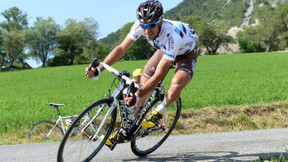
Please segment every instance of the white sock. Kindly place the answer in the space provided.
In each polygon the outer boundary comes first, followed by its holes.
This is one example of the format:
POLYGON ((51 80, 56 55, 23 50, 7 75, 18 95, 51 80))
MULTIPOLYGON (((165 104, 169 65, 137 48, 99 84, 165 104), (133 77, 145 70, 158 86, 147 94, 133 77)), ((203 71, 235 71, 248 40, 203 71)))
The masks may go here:
POLYGON ((166 110, 168 106, 165 106, 163 102, 159 105, 158 105, 156 109, 155 110, 159 112, 164 113, 166 110))

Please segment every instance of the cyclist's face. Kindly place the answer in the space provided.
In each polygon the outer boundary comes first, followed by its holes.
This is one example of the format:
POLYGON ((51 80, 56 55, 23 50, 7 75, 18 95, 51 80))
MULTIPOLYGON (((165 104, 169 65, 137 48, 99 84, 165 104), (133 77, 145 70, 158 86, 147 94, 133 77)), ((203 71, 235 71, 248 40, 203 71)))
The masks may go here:
POLYGON ((141 75, 139 76, 135 76, 134 79, 135 83, 137 84, 141 83, 140 82, 141 75))
POLYGON ((161 20, 157 22, 153 22, 148 24, 140 24, 141 27, 144 32, 147 39, 148 40, 153 40, 157 35, 160 29, 161 20))

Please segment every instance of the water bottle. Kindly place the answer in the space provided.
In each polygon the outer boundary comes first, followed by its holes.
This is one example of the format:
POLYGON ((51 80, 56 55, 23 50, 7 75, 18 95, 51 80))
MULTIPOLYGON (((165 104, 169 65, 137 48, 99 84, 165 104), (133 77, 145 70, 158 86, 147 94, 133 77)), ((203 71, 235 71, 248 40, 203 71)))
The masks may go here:
POLYGON ((73 121, 71 119, 67 119, 65 120, 66 124, 65 130, 69 130, 68 129, 72 123, 73 121))

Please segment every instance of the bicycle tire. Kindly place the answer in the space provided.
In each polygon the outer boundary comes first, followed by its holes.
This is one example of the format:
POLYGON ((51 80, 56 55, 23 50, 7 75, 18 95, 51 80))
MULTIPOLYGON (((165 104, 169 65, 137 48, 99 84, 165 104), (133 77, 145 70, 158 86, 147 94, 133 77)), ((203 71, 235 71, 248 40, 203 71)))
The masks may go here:
MULTIPOLYGON (((131 141, 131 146, 132 152, 136 155, 141 157, 151 153, 160 147, 168 137, 171 133, 175 127, 178 120, 180 116, 181 108, 181 98, 178 98, 175 103, 174 103, 168 107, 169 112, 165 112, 162 119, 159 120, 159 124, 163 125, 165 129, 161 131, 162 130, 157 128, 145 129, 140 126, 141 128, 134 135, 131 141), (157 130, 152 133, 145 133, 143 132, 150 130, 154 130, 152 129, 157 130), (175 112, 171 114, 171 109, 175 112)), ((150 107, 146 110, 144 119, 148 117, 161 101, 157 100, 153 101, 150 107)))
POLYGON ((57 125, 55 126, 56 123, 51 121, 40 121, 33 126, 29 132, 28 136, 28 140, 33 143, 38 142, 48 142, 61 141, 64 135, 64 134, 61 128, 57 125), (48 137, 47 136, 49 132, 54 126, 54 128, 50 133, 48 137))
POLYGON ((114 109, 104 125, 103 129, 100 132, 97 141, 90 140, 88 137, 81 133, 81 130, 90 122, 85 122, 85 115, 89 114, 90 121, 97 111, 103 106, 104 111, 100 111, 101 115, 94 119, 91 123, 86 130, 86 134, 93 135, 98 131, 99 125, 102 121, 103 117, 106 113, 106 112, 110 107, 112 103, 113 99, 103 99, 98 101, 97 101, 92 104, 85 109, 73 122, 65 134, 63 139, 61 142, 58 150, 57 159, 58 162, 69 161, 69 162, 74 161, 89 161, 93 159, 97 153, 101 150, 112 131, 114 127, 117 113, 117 109, 115 107, 114 109))

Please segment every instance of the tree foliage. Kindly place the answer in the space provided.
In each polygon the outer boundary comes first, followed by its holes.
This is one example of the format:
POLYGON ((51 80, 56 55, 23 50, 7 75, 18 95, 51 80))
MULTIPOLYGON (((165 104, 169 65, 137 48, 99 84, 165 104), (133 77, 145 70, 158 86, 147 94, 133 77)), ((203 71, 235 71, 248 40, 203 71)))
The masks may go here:
POLYGON ((270 6, 266 6, 260 11, 258 11, 257 16, 260 22, 258 26, 246 28, 244 31, 238 33, 237 37, 240 47, 241 52, 252 52, 269 51, 273 51, 284 50, 288 45, 288 10, 287 6, 281 6, 276 9, 270 6))
POLYGON ((265 49, 264 45, 262 45, 260 40, 261 38, 261 36, 257 29, 258 27, 257 28, 253 27, 249 27, 244 30, 245 31, 238 32, 237 36, 237 40, 239 44, 240 50, 240 51, 245 53, 254 52, 264 52, 265 50, 265 49))
POLYGON ((10 31, 8 32, 4 32, 5 42, 4 40, 3 46, 5 50, 7 59, 8 59, 8 65, 9 67, 13 67, 16 60, 17 60, 22 63, 23 63, 24 59, 25 55, 24 57, 25 38, 25 32, 23 31, 10 31))
POLYGON ((0 24, 1 28, 8 31, 12 31, 23 30, 28 28, 28 15, 16 7, 13 7, 9 9, 2 12, 2 16, 7 20, 5 21, 0 24))
POLYGON ((221 44, 222 45, 228 45, 228 43, 234 42, 234 39, 226 34, 229 28, 227 24, 223 21, 221 21, 217 20, 212 23, 208 24, 206 20, 198 16, 185 16, 180 20, 187 23, 192 26, 192 27, 195 31, 199 37, 199 42, 197 42, 197 44, 200 48, 199 49, 203 47, 207 50, 208 54, 217 54, 217 51, 221 44))
MULTIPOLYGON (((155 50, 148 42, 144 36, 142 36, 136 41, 135 42, 127 51, 123 57, 124 60, 138 60, 149 59, 153 54, 155 50)), ((135 22, 131 22, 129 23, 128 23, 122 27, 122 31, 118 44, 124 40, 127 35, 130 31, 131 28, 134 23, 135 22)))
POLYGON ((4 36, 1 30, 0 31, 0 70, 2 70, 2 67, 5 63, 5 57, 6 55, 3 44, 4 42, 4 36))
POLYGON ((261 25, 262 29, 257 31, 262 33, 262 41, 265 46, 266 46, 268 52, 269 51, 276 51, 284 48, 286 43, 287 46, 287 37, 285 38, 288 32, 288 23, 287 19, 288 15, 288 7, 286 6, 281 6, 277 8, 277 9, 270 6, 266 6, 263 10, 259 11, 258 16, 261 22, 260 27, 261 25), (283 42, 284 46, 280 46, 283 42))
POLYGON ((97 49, 96 53, 97 52, 95 57, 99 58, 99 60, 104 60, 104 59, 109 53, 112 49, 111 50, 111 46, 106 44, 101 41, 98 41, 97 44, 97 49))
POLYGON ((216 19, 220 19, 224 21, 230 26, 240 26, 243 20, 243 18, 249 4, 250 0, 232 0, 227 3, 229 1, 225 0, 216 0, 218 1, 212 0, 184 0, 184 1, 174 8, 166 12, 165 13, 164 17, 168 19, 175 20, 180 20, 184 17, 187 16, 199 16, 207 20, 208 24, 209 23, 216 19))
MULTIPOLYGON (((84 47, 89 48, 93 48, 93 46, 92 47, 87 46, 89 41, 96 41, 97 35, 98 23, 92 18, 86 18, 84 19, 86 20, 77 22, 76 20, 72 19, 70 19, 66 20, 65 25, 66 23, 66 28, 58 32, 56 36, 59 44, 58 49, 62 50, 65 53, 69 54, 70 65, 73 65, 75 56, 79 56, 83 51, 84 47)), ((89 43, 92 45, 94 45, 94 44, 89 43)))
POLYGON ((7 62, 7 63, 9 67, 13 67, 16 60, 23 64, 25 56, 24 57, 25 37, 25 33, 24 29, 28 29, 28 25, 27 14, 15 7, 13 7, 1 13, 4 18, 6 19, 5 21, 0 23, 1 28, 4 36, 3 48, 5 51, 6 55, 2 54, 2 58, 3 57, 8 60, 1 62, 3 63, 7 62))
POLYGON ((56 47, 57 43, 55 37, 57 33, 60 30, 60 26, 56 24, 56 22, 50 16, 47 20, 40 18, 42 17, 37 17, 36 21, 33 28, 29 30, 27 30, 27 37, 29 53, 31 56, 37 59, 41 60, 43 68, 44 66, 45 68, 47 60, 50 58, 54 55, 54 48, 56 47))
MULTIPOLYGON (((2 66, 14 67, 23 64, 28 55, 33 57, 33 59, 41 61, 44 67, 47 63, 50 66, 78 64, 88 63, 92 58, 97 57, 103 60, 111 50, 123 40, 128 34, 133 23, 128 23, 120 29, 104 38, 99 41, 96 39, 98 35, 98 23, 92 18, 87 18, 82 21, 77 21, 73 19, 66 20, 64 27, 58 26, 52 18, 44 19, 38 17, 33 27, 28 27, 28 15, 16 7, 13 7, 1 13, 5 20, 0 23, 0 71, 2 66)), ((229 0, 219 0, 216 2, 212 0, 185 0, 177 6, 164 14, 164 18, 174 20, 180 20, 190 24, 199 36, 200 40, 196 43, 198 51, 205 50, 209 54, 217 54, 217 50, 221 46, 225 46, 229 43, 234 43, 232 37, 226 35, 229 28, 236 26, 240 27, 250 6, 250 0, 229 0)), ((288 1, 273 1, 277 7, 271 5, 272 1, 264 0, 253 0, 253 11, 249 17, 249 25, 253 27, 246 27, 243 31, 238 33, 237 38, 241 52, 274 51, 287 49, 288 45, 288 1), (259 19, 259 24, 254 27, 253 23, 257 23, 259 19)), ((155 50, 147 41, 145 37, 140 37, 126 53, 122 59, 127 60, 149 59, 155 50)))

